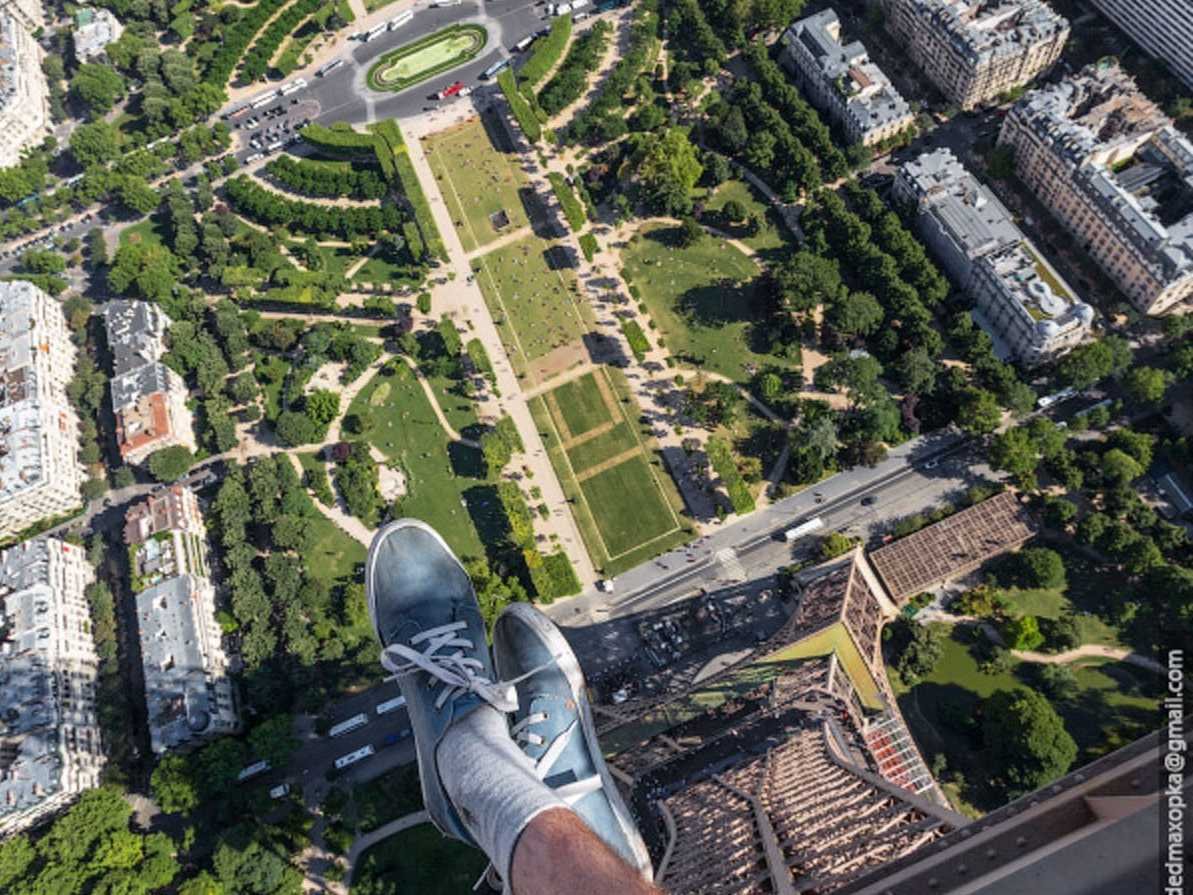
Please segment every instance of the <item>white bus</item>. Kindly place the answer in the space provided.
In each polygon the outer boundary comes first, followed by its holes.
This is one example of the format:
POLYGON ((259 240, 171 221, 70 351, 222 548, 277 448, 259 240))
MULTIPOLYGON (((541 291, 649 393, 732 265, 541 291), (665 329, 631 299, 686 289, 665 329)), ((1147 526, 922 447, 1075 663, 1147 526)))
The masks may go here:
POLYGON ((269 104, 279 97, 278 91, 274 90, 260 96, 252 101, 250 105, 252 109, 257 109, 269 104))
POLYGON ((535 41, 535 35, 531 34, 518 41, 512 48, 514 52, 522 52, 529 48, 529 46, 535 41))
POLYGON ((243 782, 247 780, 271 769, 271 765, 268 761, 262 760, 247 766, 240 771, 237 778, 238 782, 243 782))
POLYGON ((824 528, 824 520, 820 517, 814 517, 784 532, 784 540, 790 543, 796 540, 824 528))
POLYGON ((388 30, 395 30, 408 23, 413 19, 413 9, 407 9, 387 22, 388 30))
POLYGON ((329 731, 328 736, 335 737, 341 736, 356 730, 368 723, 368 717, 365 713, 360 713, 333 726, 329 731))
POLYGON ((383 33, 387 31, 388 27, 387 23, 381 23, 381 24, 371 29, 362 35, 362 41, 367 42, 383 33))
POLYGON ((376 751, 372 745, 367 745, 361 748, 336 759, 335 764, 336 769, 342 769, 373 755, 376 751))
POLYGON ((396 710, 405 706, 406 702, 403 696, 398 697, 379 703, 375 708, 377 715, 383 715, 389 712, 396 710))
POLYGON ((344 59, 336 59, 321 67, 316 72, 316 77, 322 77, 326 75, 344 64, 344 59))
POLYGON ((510 65, 512 60, 509 57, 498 61, 482 72, 481 79, 489 79, 495 76, 505 68, 510 65))
POLYGON ((290 94, 303 89, 308 85, 304 78, 299 78, 281 87, 279 93, 280 96, 286 96, 290 94))

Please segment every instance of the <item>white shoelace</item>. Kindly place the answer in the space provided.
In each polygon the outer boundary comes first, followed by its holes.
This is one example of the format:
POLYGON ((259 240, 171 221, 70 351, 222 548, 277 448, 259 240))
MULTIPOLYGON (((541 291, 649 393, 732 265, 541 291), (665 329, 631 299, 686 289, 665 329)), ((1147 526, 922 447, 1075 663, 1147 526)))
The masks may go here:
POLYGON ((494 708, 505 713, 516 711, 518 704, 514 682, 494 682, 478 673, 484 668, 484 664, 474 656, 476 647, 472 640, 459 633, 468 627, 467 621, 458 621, 430 629, 412 637, 408 644, 396 643, 386 646, 381 652, 381 665, 395 677, 417 670, 422 670, 444 684, 434 703, 438 710, 449 700, 464 692, 474 693, 494 708))

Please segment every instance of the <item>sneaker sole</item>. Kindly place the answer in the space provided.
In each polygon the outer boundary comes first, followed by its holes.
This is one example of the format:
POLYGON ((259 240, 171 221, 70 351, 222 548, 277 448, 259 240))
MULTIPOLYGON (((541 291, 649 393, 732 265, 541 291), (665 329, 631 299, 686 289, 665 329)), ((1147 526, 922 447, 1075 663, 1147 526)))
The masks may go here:
POLYGON ((372 585, 372 578, 375 567, 376 552, 388 536, 394 532, 407 528, 415 528, 433 537, 462 571, 467 572, 459 558, 436 530, 421 520, 413 518, 403 518, 386 523, 373 538, 366 557, 365 580, 368 611, 375 635, 380 643, 381 637, 374 598, 375 589, 372 585))
POLYGON ((653 870, 650 857, 636 825, 616 786, 601 753, 586 689, 585 678, 572 649, 557 627, 539 611, 525 603, 512 603, 506 607, 502 614, 512 614, 537 633, 548 646, 566 677, 574 699, 579 707, 585 739, 600 760, 598 764, 603 788, 625 837, 632 847, 639 872, 646 881, 653 882, 653 870))

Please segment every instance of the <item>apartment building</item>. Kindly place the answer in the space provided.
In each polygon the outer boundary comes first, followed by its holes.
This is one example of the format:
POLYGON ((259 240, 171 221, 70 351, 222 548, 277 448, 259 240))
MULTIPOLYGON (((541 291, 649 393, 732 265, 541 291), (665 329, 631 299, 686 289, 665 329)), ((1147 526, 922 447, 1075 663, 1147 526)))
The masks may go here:
POLYGON ((782 36, 783 51, 779 60, 795 77, 817 107, 828 112, 844 131, 850 144, 860 142, 870 146, 894 137, 914 124, 914 116, 910 108, 878 66, 871 61, 865 48, 859 41, 842 44, 840 20, 832 8, 794 22, 782 36))
POLYGON ((60 304, 27 281, 0 282, 0 538, 9 537, 44 519, 72 511, 81 505, 80 489, 85 474, 78 461, 78 420, 66 397, 66 387, 73 375, 75 351, 60 304))
POLYGON ((1069 23, 1041 0, 884 0, 888 28, 920 69, 950 101, 967 110, 996 99, 1000 95, 1025 84, 1052 66, 1061 53, 1069 33, 1069 23))
POLYGON ((103 55, 105 47, 119 38, 125 29, 111 11, 102 8, 98 9, 82 8, 75 12, 75 29, 72 35, 76 58, 81 62, 93 60, 103 55))
POLYGON ((45 26, 44 6, 41 0, 0 0, 0 15, 8 14, 14 17, 31 33, 45 26))
POLYGON ((974 317, 994 339, 997 350, 1028 367, 1056 358, 1087 338, 1095 318, 1094 309, 1080 300, 1019 229, 1006 207, 943 147, 903 164, 895 180, 894 195, 917 208, 917 231, 959 286, 971 296, 975 305, 974 317))
POLYGON ((126 513, 124 535, 128 545, 145 683, 148 725, 152 750, 158 754, 214 736, 234 732, 240 727, 234 688, 228 674, 228 661, 221 644, 222 632, 215 618, 215 591, 209 577, 205 529, 194 492, 178 485, 157 492, 126 513))
POLYGON ((31 35, 28 23, 30 18, 25 10, 26 3, 0 9, 0 168, 18 164, 25 149, 40 144, 49 133, 49 94, 47 82, 42 69, 43 51, 31 35))
POLYGON ((1092 5, 1126 33, 1147 52, 1164 63, 1189 89, 1193 90, 1193 9, 1187 0, 1091 0, 1092 5))
POLYGON ((112 408, 116 419, 116 439, 122 458, 129 463, 140 463, 156 450, 173 445, 182 445, 193 451, 196 447, 191 413, 186 406, 187 388, 180 376, 159 361, 167 350, 166 341, 170 320, 160 307, 150 302, 120 300, 107 303, 103 310, 109 345, 113 356, 113 377, 111 381, 112 408))
POLYGON ((1131 78, 1115 63, 1091 66, 1063 82, 1028 93, 1009 113, 1000 132, 999 143, 1014 149, 1016 170, 1021 180, 1076 238, 1138 310, 1158 315, 1193 296, 1193 146, 1161 111, 1139 91, 1131 78))
POLYGON ((0 553, 0 837, 29 828, 69 803, 84 790, 97 785, 105 761, 95 709, 95 690, 98 668, 85 589, 95 577, 82 549, 55 539, 28 540, 0 553))

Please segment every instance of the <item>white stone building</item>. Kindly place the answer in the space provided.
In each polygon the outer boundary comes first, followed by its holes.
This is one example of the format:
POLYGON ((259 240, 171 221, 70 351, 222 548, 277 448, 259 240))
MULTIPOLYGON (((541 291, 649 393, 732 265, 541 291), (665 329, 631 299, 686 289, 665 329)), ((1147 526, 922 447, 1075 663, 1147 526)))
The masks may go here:
POLYGON ((192 414, 186 406, 187 388, 180 376, 159 361, 167 349, 165 337, 170 325, 169 319, 157 304, 140 301, 116 300, 105 303, 104 317, 109 347, 113 356, 113 377, 110 383, 112 406, 116 421, 116 439, 122 458, 129 463, 140 463, 158 449, 181 444, 194 452, 197 446, 193 429, 192 414))
POLYGON ((972 297, 976 306, 975 319, 989 332, 996 344, 1020 363, 1030 366, 1056 358, 1087 338, 1095 318, 1094 309, 1080 300, 1015 224, 1009 212, 990 191, 968 172, 947 148, 923 154, 901 166, 894 185, 895 197, 916 207, 918 232, 960 287, 972 297))
POLYGON ((222 633, 215 616, 215 590, 209 578, 205 529, 193 491, 177 485, 157 492, 127 512, 124 536, 129 545, 144 677, 151 749, 158 754, 211 737, 234 732, 240 727, 235 691, 228 673, 228 661, 221 644, 222 633))
POLYGON ((887 27, 918 66, 948 99, 964 109, 971 109, 1027 83, 1052 66, 1061 53, 1069 33, 1069 23, 1041 0, 883 0, 887 27))
POLYGON ((1092 66, 1058 84, 1033 91, 1016 104, 1004 122, 998 143, 1013 149, 1018 176, 1070 232, 1138 309, 1149 314, 1160 314, 1193 296, 1193 146, 1116 64, 1092 66))
POLYGON ((75 29, 72 36, 76 58, 81 62, 93 60, 103 55, 105 47, 119 38, 124 31, 124 27, 110 10, 103 8, 96 9, 82 8, 75 12, 75 29))
POLYGON ((35 539, 0 552, 0 837, 26 829, 68 804, 82 791, 97 785, 104 760, 95 708, 98 660, 91 634, 91 620, 85 590, 95 577, 82 549, 55 539, 35 539))
POLYGON ((895 136, 914 124, 914 116, 910 108, 878 66, 871 61, 861 42, 842 43, 840 22, 835 11, 830 8, 795 22, 783 33, 781 62, 796 77, 817 107, 828 112, 844 131, 849 142, 872 145, 895 136))
POLYGON ((21 13, 23 5, 0 9, 0 168, 18 164, 25 149, 40 144, 49 133, 49 93, 47 81, 41 67, 44 53, 30 33, 27 16, 21 13))
POLYGON ((63 514, 80 507, 84 471, 78 461, 78 419, 66 396, 66 387, 73 375, 76 354, 60 304, 27 281, 0 282, 0 538, 11 536, 44 519, 63 514))

